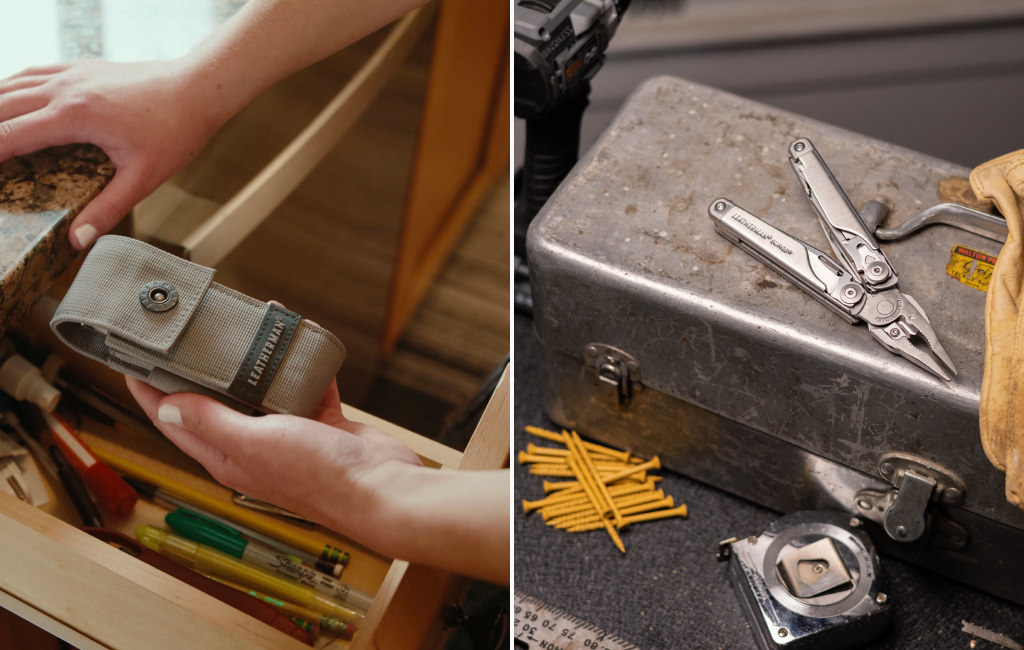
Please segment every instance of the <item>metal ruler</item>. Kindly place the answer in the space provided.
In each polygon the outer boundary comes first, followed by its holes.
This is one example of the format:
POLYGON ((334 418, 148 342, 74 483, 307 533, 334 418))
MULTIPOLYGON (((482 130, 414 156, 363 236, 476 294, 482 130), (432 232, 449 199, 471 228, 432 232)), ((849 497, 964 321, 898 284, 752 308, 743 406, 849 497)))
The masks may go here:
POLYGON ((567 613, 564 609, 548 605, 537 599, 514 591, 514 645, 517 650, 640 650, 639 647, 622 639, 616 635, 605 632, 593 625, 567 613))

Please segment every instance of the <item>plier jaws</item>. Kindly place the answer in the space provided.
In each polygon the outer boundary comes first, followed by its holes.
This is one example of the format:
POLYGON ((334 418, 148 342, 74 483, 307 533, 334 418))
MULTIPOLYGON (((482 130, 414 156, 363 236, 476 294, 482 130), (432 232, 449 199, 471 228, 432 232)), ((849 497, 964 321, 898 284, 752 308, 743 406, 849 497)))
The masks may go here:
POLYGON ((900 355, 926 370, 950 382, 956 371, 953 362, 941 344, 927 316, 913 297, 897 290, 890 290, 885 292, 867 295, 868 299, 864 309, 859 316, 866 321, 870 333, 880 344, 891 352, 900 355))

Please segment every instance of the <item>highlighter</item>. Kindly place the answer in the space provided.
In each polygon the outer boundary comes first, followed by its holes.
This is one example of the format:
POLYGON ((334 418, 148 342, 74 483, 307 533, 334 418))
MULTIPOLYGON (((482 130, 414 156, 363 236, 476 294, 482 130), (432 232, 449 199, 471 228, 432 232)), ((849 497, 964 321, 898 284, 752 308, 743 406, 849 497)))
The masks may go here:
POLYGON ((307 586, 342 603, 367 611, 372 603, 371 596, 299 562, 288 556, 246 539, 235 529, 186 508, 179 508, 165 516, 165 523, 176 532, 188 539, 208 546, 273 573, 284 576, 307 586))
POLYGON ((148 525, 141 525, 136 528, 136 537, 142 544, 167 556, 192 569, 263 591, 274 596, 335 617, 350 623, 359 623, 364 615, 329 598, 312 589, 250 565, 213 548, 197 543, 148 525))

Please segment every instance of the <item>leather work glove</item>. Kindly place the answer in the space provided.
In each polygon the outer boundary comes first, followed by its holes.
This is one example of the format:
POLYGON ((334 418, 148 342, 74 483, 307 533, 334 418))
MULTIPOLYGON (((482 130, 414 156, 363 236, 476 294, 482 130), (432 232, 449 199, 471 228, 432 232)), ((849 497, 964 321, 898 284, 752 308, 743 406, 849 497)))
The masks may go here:
POLYGON ((1019 150, 980 165, 970 173, 971 186, 979 200, 991 202, 1005 218, 1008 226, 1008 237, 995 265, 987 297, 985 314, 986 332, 985 364, 980 399, 980 426, 983 449, 991 463, 1006 473, 1006 500, 1024 509, 1024 385, 1024 232, 1024 150, 1019 150))

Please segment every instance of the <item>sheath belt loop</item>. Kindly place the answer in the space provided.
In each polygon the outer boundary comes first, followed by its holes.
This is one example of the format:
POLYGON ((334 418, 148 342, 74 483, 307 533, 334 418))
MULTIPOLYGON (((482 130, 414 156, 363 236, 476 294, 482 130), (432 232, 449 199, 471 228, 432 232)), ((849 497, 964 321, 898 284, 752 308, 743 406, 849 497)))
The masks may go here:
POLYGON ((129 237, 107 235, 99 238, 51 320, 51 328, 61 340, 76 351, 144 381, 165 392, 196 392, 209 395, 239 410, 312 415, 344 360, 345 348, 329 331, 278 305, 262 302, 213 281, 214 270, 185 260, 129 237))

